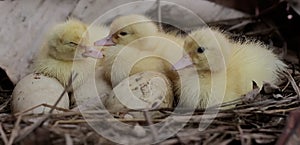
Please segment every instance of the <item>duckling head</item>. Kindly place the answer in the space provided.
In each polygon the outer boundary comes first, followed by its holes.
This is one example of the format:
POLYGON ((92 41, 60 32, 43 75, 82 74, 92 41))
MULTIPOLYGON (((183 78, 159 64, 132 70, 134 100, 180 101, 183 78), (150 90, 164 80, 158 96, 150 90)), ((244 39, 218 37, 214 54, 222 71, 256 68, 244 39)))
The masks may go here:
POLYGON ((153 36, 158 32, 158 28, 153 22, 153 21, 146 17, 141 15, 133 14, 132 15, 122 16, 117 18, 111 23, 110 30, 110 35, 107 37, 101 40, 95 42, 96 47, 97 46, 109 46, 118 44, 121 45, 126 45, 132 42, 141 38, 149 36, 153 36))
POLYGON ((174 69, 177 70, 190 66, 194 65, 198 71, 207 71, 216 72, 222 70, 224 70, 226 66, 226 63, 230 54, 230 43, 226 36, 220 32, 216 30, 212 30, 208 28, 203 28, 190 33, 190 35, 186 37, 184 44, 184 49, 187 55, 185 56, 181 59, 174 65, 174 69))
POLYGON ((85 24, 79 21, 74 19, 70 19, 64 23, 56 25, 50 33, 47 40, 47 44, 49 49, 48 51, 48 55, 53 58, 58 60, 67 61, 73 61, 77 59, 81 59, 83 58, 81 54, 85 51, 82 47, 90 44, 89 39, 87 34, 87 28, 85 24))

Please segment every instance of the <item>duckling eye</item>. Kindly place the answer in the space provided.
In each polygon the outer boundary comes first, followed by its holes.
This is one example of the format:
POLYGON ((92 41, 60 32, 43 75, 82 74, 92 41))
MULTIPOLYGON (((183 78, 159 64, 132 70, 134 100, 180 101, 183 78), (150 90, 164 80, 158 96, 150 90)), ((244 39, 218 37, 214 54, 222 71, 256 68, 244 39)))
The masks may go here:
POLYGON ((128 34, 127 32, 120 32, 119 34, 122 36, 124 36, 128 34))
POLYGON ((197 53, 203 53, 205 50, 205 48, 203 47, 198 47, 197 49, 197 53))
POLYGON ((74 42, 70 42, 66 43, 66 44, 72 47, 78 46, 78 44, 74 42))

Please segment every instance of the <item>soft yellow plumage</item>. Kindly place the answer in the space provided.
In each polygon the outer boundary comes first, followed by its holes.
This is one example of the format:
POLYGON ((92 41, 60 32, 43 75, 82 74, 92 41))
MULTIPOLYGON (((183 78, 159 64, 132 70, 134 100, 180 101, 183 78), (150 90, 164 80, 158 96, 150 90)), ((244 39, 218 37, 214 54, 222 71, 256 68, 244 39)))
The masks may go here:
POLYGON ((45 75, 51 77, 55 78, 65 87, 67 84, 72 72, 79 74, 72 85, 77 104, 81 104, 86 100, 93 97, 100 96, 103 94, 110 94, 111 88, 107 82, 103 78, 103 71, 101 63, 97 64, 95 59, 83 56, 93 41, 104 38, 109 32, 108 28, 101 26, 93 26, 89 27, 85 24, 79 21, 74 19, 70 19, 64 23, 59 24, 54 27, 48 34, 47 39, 40 52, 34 62, 34 71, 45 75), (95 91, 90 90, 94 88, 95 91))
POLYGON ((285 69, 286 65, 281 61, 278 58, 273 52, 260 43, 251 41, 248 41, 244 43, 238 42, 232 42, 222 33, 217 30, 212 30, 208 28, 204 28, 193 32, 186 38, 184 46, 186 52, 190 57, 190 59, 194 65, 194 67, 189 64, 185 66, 181 63, 184 59, 180 60, 175 66, 179 73, 180 77, 177 82, 177 95, 180 96, 180 100, 179 104, 186 107, 192 107, 203 108, 235 99, 246 93, 252 89, 252 81, 254 81, 260 85, 265 81, 272 82, 276 82, 279 72, 285 69))
POLYGON ((115 79, 111 81, 114 86, 124 79, 129 75, 144 71, 157 71, 166 74, 171 74, 170 70, 171 66, 170 64, 178 61, 182 56, 182 51, 183 39, 179 37, 162 32, 159 31, 157 27, 152 20, 144 16, 138 15, 129 15, 120 17, 114 20, 111 25, 110 34, 106 39, 96 42, 95 44, 105 45, 104 41, 108 41, 117 45, 104 50, 105 56, 106 56, 105 61, 104 67, 106 71, 106 76, 110 79, 115 79), (115 71, 111 73, 111 67, 113 64, 119 67, 116 68, 122 68, 115 71), (115 60, 121 60, 119 61, 114 61, 115 60), (115 76, 110 76, 112 74, 115 76))
POLYGON ((82 45, 88 45, 90 44, 88 35, 84 35, 88 27, 83 23, 77 20, 71 19, 64 23, 56 25, 50 32, 44 45, 40 51, 37 58, 34 63, 34 71, 37 73, 41 73, 47 76, 53 77, 57 79, 64 86, 66 86, 73 70, 76 73, 78 73, 78 77, 73 83, 73 88, 78 87, 83 81, 86 76, 90 73, 88 70, 93 67, 95 61, 91 58, 85 58, 80 55, 84 52, 84 49, 78 48, 79 44, 82 45))
POLYGON ((47 40, 40 51, 34 63, 34 71, 52 77, 57 78, 65 87, 70 76, 72 71, 79 74, 73 85, 74 88, 78 87, 82 82, 87 75, 92 71, 95 66, 95 60, 87 57, 83 57, 82 54, 86 51, 85 48, 91 45, 91 42, 102 38, 108 34, 108 29, 104 27, 100 26, 89 27, 88 29, 87 25, 79 21, 74 19, 70 19, 64 23, 58 24, 48 33, 47 40))
MULTIPOLYGON (((156 96, 152 96, 150 97, 141 90, 135 90, 136 86, 144 86, 152 91, 151 94, 166 94, 158 106, 161 107, 171 107, 173 103, 173 93, 171 84, 169 78, 165 77, 169 74, 171 67, 171 63, 174 63, 180 59, 182 55, 182 50, 183 40, 182 38, 167 34, 159 31, 156 25, 149 19, 140 15, 129 15, 120 17, 113 21, 110 28, 110 35, 105 39, 95 42, 96 45, 116 45, 103 49, 104 56, 104 63, 105 76, 112 84, 114 91, 117 87, 122 89, 128 85, 130 89, 123 92, 124 97, 130 96, 131 90, 135 91, 135 97, 150 104, 155 103, 156 96), (153 77, 155 75, 166 83, 166 87, 161 84, 155 85, 149 85, 148 79, 153 77), (141 77, 143 81, 135 80, 137 77, 141 77), (125 82, 129 80, 129 84, 125 82), (154 72, 154 74, 149 72, 149 71, 154 72)), ((109 110, 122 111, 121 108, 126 109, 131 108, 123 104, 112 94, 107 100, 106 106, 109 110)), ((133 102, 134 106, 144 106, 144 103, 133 102)), ((132 99, 128 97, 128 102, 132 101, 132 99)))

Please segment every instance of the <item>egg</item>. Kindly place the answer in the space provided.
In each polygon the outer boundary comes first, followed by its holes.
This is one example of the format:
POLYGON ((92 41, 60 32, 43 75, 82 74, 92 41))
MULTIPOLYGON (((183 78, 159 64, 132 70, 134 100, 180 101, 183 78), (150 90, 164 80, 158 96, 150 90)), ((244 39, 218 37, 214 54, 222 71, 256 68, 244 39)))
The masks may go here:
MULTIPOLYGON (((132 109, 135 110, 150 110, 158 108, 167 108, 172 107, 173 97, 173 93, 171 83, 169 79, 163 74, 158 72, 152 71, 144 71, 146 72, 141 72, 133 75, 125 79, 115 87, 114 86, 113 91, 107 99, 105 105, 106 109, 107 109, 111 112, 125 112, 132 109)), ((129 114, 135 118, 139 118, 144 116, 139 112, 130 112, 129 114)), ((162 115, 158 112, 151 112, 150 114, 152 118, 162 115)))
MULTIPOLYGON (((12 112, 15 113, 21 112, 42 104, 54 105, 56 101, 57 101, 64 90, 64 88, 57 79, 49 77, 37 73, 33 73, 28 75, 19 81, 13 91, 12 96, 12 112)), ((69 98, 67 92, 56 106, 57 107, 65 109, 69 109, 69 98)), ((47 113, 52 109, 44 106, 40 106, 34 109, 33 109, 26 113, 40 114, 41 113, 47 113)), ((57 113, 62 112, 55 109, 53 113, 57 113)))

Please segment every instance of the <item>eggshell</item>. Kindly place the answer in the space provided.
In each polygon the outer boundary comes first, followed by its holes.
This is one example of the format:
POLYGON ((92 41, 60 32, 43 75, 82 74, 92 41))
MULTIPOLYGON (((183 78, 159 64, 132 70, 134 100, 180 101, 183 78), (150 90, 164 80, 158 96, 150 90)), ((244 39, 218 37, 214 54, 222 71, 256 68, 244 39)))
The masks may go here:
MULTIPOLYGON (((52 78, 39 74, 33 73, 28 75, 19 81, 13 91, 12 96, 12 109, 13 113, 24 111, 30 108, 44 103, 50 105, 54 105, 63 91, 64 91, 64 87, 54 78, 52 78)), ((69 109, 69 98, 67 92, 62 98, 58 104, 57 107, 63 108, 65 109, 69 109)), ((28 112, 29 113, 37 114, 41 113, 45 113, 49 112, 51 108, 43 106, 34 109, 28 112)), ((53 113, 58 113, 62 111, 56 111, 55 109, 53 113)))
MULTIPOLYGON (((173 93, 171 83, 169 79, 165 75, 158 72, 150 71, 146 71, 139 73, 135 74, 125 79, 115 87, 114 87, 113 91, 107 99, 105 106, 109 111, 114 112, 119 112, 126 111, 131 109, 138 110, 149 110, 159 108, 163 108, 172 107, 173 101, 173 93)), ((135 118, 139 118, 144 116, 139 112, 131 113, 135 118)), ((159 113, 151 113, 151 117, 155 117, 159 116, 159 113)))

